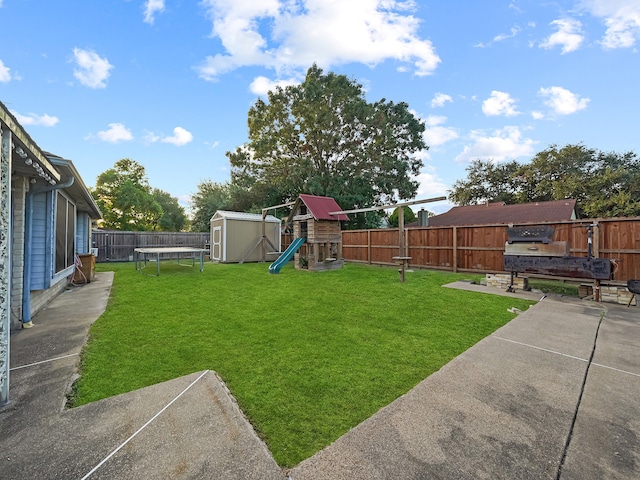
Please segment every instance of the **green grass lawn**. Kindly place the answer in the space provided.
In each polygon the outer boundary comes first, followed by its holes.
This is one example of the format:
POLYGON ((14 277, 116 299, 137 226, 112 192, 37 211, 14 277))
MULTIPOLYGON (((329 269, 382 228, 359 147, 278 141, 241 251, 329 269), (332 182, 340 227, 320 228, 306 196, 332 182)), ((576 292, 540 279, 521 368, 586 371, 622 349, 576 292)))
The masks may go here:
POLYGON ((295 270, 291 262, 277 275, 268 274, 268 264, 221 265, 207 264, 203 272, 164 262, 159 278, 138 274, 132 264, 98 264, 98 271, 115 270, 115 277, 108 309, 91 328, 89 341, 82 355, 81 376, 75 386, 72 404, 76 406, 209 368, 219 373, 281 467, 293 466, 315 453, 410 389, 459 354, 513 318, 508 308, 528 309, 529 301, 443 288, 443 284, 471 276, 420 270, 407 274, 407 281, 401 285, 396 269, 346 263, 343 269, 319 273, 295 270))

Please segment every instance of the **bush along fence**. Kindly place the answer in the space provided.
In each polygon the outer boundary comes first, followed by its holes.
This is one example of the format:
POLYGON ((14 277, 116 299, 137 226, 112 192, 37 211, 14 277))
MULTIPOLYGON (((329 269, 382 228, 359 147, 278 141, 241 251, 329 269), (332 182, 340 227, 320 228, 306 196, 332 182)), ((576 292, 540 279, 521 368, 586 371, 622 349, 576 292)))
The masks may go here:
POLYGON ((92 232, 92 247, 97 250, 96 262, 121 261, 133 261, 134 248, 153 247, 169 247, 178 246, 182 247, 209 248, 210 232, 138 232, 104 231, 98 230, 92 232))
MULTIPOLYGON (((492 225, 429 227, 407 228, 404 235, 407 254, 410 258, 409 267, 436 269, 456 272, 495 273, 504 271, 503 257, 507 238, 507 226, 526 226, 527 224, 498 224, 492 225)), ((553 241, 567 241, 570 246, 571 255, 587 257, 588 253, 588 225, 593 225, 592 253, 596 257, 615 259, 614 280, 622 282, 632 279, 640 279, 640 217, 609 219, 585 219, 554 223, 534 224, 552 226, 555 230, 553 241)), ((397 229, 342 231, 342 254, 345 261, 382 265, 397 265, 392 257, 400 255, 399 242, 399 233, 397 229)), ((292 241, 288 235, 282 235, 283 250, 292 241)))

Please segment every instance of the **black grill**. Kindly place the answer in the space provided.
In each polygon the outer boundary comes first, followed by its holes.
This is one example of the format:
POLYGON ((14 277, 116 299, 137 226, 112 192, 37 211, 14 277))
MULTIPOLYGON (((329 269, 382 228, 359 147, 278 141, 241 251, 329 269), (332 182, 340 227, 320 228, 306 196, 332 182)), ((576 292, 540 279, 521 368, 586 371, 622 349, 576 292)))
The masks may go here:
POLYGON ((610 280, 612 277, 612 265, 610 259, 600 258, 574 257, 538 257, 514 255, 504 255, 504 270, 513 273, 522 273, 558 276, 573 278, 580 278, 602 280, 610 280))
MULTIPOLYGON (((505 246, 504 263, 504 270, 511 273, 512 277, 520 273, 558 276, 574 278, 583 278, 599 280, 610 280, 613 276, 612 260, 601 258, 593 258, 590 249, 588 257, 577 257, 569 255, 560 256, 550 254, 560 249, 549 248, 555 244, 567 242, 553 242, 554 228, 550 226, 527 226, 525 227, 513 227, 507 228, 508 244, 518 243, 519 245, 512 247, 505 246), (535 254, 522 249, 524 243, 528 243, 535 254), (540 244, 548 245, 549 255, 542 253, 547 247, 543 249, 540 244)), ((508 291, 513 291, 512 284, 508 291)), ((591 237, 589 237, 589 247, 591 244, 591 237)))
POLYGON ((552 240, 554 233, 554 228, 550 226, 530 226, 526 227, 511 227, 507 228, 508 243, 511 244, 515 242, 540 243, 549 244, 552 240))

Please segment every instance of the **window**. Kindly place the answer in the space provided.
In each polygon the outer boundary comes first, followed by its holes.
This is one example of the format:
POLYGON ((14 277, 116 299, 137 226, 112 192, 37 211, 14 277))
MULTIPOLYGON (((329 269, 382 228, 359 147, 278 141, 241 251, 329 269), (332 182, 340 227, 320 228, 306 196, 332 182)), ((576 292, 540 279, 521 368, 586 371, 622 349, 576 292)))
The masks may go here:
POLYGON ((56 209, 55 250, 55 271, 57 273, 74 264, 74 256, 75 214, 75 205, 64 196, 61 192, 57 192, 56 199, 56 209))

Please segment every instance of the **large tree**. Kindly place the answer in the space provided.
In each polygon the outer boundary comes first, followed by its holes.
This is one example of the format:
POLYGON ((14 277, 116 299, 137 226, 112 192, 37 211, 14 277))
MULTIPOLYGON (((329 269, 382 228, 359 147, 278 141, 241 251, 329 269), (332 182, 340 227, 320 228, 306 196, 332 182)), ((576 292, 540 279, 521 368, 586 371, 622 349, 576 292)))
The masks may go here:
POLYGON ((478 159, 471 162, 467 169, 467 179, 455 181, 452 189, 449 193, 449 199, 454 203, 460 205, 471 205, 489 201, 493 202, 502 201, 509 203, 518 203, 519 197, 520 182, 518 176, 521 166, 518 162, 512 161, 501 163, 495 163, 489 160, 478 159))
POLYGON ((126 230, 152 230, 156 228, 157 224, 163 213, 162 208, 152 195, 144 167, 133 160, 125 158, 116 162, 114 167, 100 174, 96 181, 96 187, 92 190, 92 194, 103 215, 103 222, 101 226, 108 229, 126 230))
POLYGON ((172 196, 168 192, 154 188, 152 191, 152 195, 155 200, 161 207, 163 212, 157 223, 156 228, 158 230, 172 232, 182 231, 185 227, 187 223, 187 217, 184 209, 179 203, 178 199, 172 196))
POLYGON ((640 160, 634 152, 623 153, 603 152, 579 144, 560 147, 553 145, 535 155, 530 163, 520 164, 514 161, 496 164, 490 161, 476 160, 468 166, 466 179, 455 182, 449 196, 451 201, 460 205, 470 205, 484 202, 504 201, 508 203, 521 203, 575 198, 578 202, 579 214, 584 217, 640 216, 640 160))
POLYGON ((256 199, 252 197, 247 189, 236 184, 227 182, 221 183, 207 179, 200 182, 197 187, 198 191, 191 196, 192 214, 192 230, 197 231, 208 231, 211 217, 217 210, 246 211, 257 210, 254 206, 256 199))
MULTIPOLYGON (((297 86, 279 87, 268 93, 268 101, 258 100, 248 112, 249 141, 232 152, 226 152, 232 167, 232 183, 248 190, 259 208, 292 200, 300 193, 332 196, 345 210, 383 204, 400 199, 414 198, 419 183, 415 180, 423 162, 413 154, 428 148, 423 139, 424 124, 411 113, 407 104, 381 100, 371 104, 366 101, 362 86, 342 75, 326 74, 314 64, 308 71, 304 82, 297 86)), ((356 220, 368 217, 355 215, 356 220)))
POLYGON ((192 216, 191 225, 193 231, 208 231, 210 227, 210 219, 217 210, 228 210, 230 202, 230 188, 228 183, 220 183, 209 180, 203 180, 198 185, 198 191, 191 196, 192 216))

